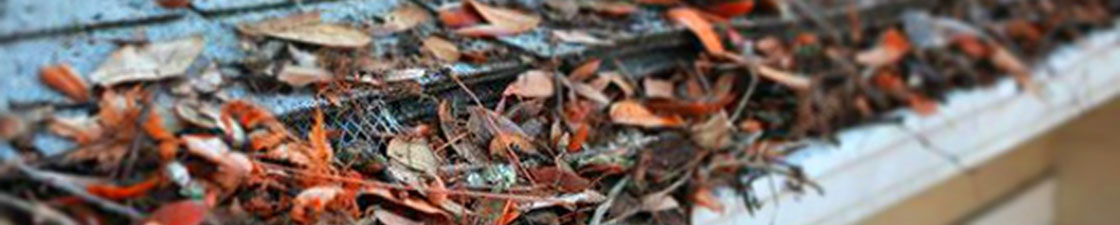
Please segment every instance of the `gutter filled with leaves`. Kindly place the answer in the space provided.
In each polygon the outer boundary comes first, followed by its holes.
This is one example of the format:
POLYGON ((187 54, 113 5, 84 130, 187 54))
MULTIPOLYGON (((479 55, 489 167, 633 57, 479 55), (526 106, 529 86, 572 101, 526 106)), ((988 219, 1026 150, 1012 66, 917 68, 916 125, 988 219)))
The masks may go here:
POLYGON ((886 113, 904 108, 925 116, 935 113, 946 92, 983 86, 1007 76, 1017 81, 1025 94, 1037 94, 1027 62, 1093 29, 1108 26, 1120 5, 1105 1, 1034 1, 883 1, 847 6, 829 1, 675 0, 602 1, 466 1, 458 2, 424 1, 405 3, 379 20, 349 24, 324 22, 318 13, 307 13, 236 26, 249 56, 230 65, 196 61, 207 39, 200 36, 150 43, 126 43, 87 77, 62 64, 41 68, 42 82, 71 98, 74 104, 58 105, 29 103, 3 115, 4 144, 24 152, 7 163, 0 187, 17 220, 45 219, 65 224, 92 220, 121 223, 197 224, 201 223, 400 224, 684 224, 693 208, 726 213, 711 189, 728 185, 742 192, 747 206, 758 207, 749 185, 762 176, 787 176, 786 189, 822 191, 785 157, 808 141, 827 140, 839 129, 876 122, 891 122, 886 113), (60 157, 42 157, 33 152, 29 135, 44 130, 78 146, 60 157), (258 96, 312 95, 314 99, 277 112, 258 96))

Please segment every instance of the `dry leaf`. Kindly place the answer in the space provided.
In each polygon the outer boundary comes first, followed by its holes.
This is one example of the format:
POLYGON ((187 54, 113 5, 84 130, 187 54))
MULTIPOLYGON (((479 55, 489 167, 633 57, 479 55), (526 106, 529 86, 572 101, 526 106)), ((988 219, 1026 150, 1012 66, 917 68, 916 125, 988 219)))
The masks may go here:
POLYGON ((691 138, 698 146, 713 150, 726 148, 731 145, 732 141, 731 136, 734 128, 726 113, 718 113, 710 117, 706 122, 693 125, 690 129, 691 133, 691 138))
POLYGON ((288 63, 284 65, 277 76, 277 79, 294 87, 302 87, 314 83, 324 83, 332 81, 334 79, 330 71, 317 67, 300 66, 288 63))
POLYGON ((638 0, 635 2, 642 4, 651 5, 664 6, 668 6, 682 4, 682 0, 638 0))
POLYGON ((87 116, 63 117, 56 116, 49 122, 48 129, 53 133, 63 137, 70 138, 79 144, 89 143, 101 137, 103 130, 98 121, 91 117, 87 116))
POLYGON ((615 102, 610 108, 609 112, 611 120, 615 123, 619 124, 640 126, 648 128, 673 127, 678 127, 684 125, 683 119, 677 116, 658 116, 653 114, 649 109, 637 102, 630 100, 624 100, 626 101, 615 102))
POLYGON ((146 219, 140 224, 179 225, 197 225, 203 223, 209 210, 205 204, 192 200, 182 200, 176 202, 165 204, 161 206, 146 219))
POLYGON ((498 225, 506 225, 512 223, 520 215, 520 211, 516 209, 516 206, 512 200, 506 200, 505 204, 502 210, 503 211, 500 217, 496 223, 498 225))
POLYGON ((666 15, 676 23, 682 24, 697 36, 707 51, 712 54, 717 55, 721 55, 725 53, 725 50, 722 42, 710 23, 702 16, 700 12, 692 8, 686 7, 680 7, 669 10, 666 15))
POLYGON ((368 34, 345 25, 335 24, 324 24, 316 23, 312 24, 290 27, 283 29, 266 29, 260 31, 265 35, 277 38, 311 44, 329 47, 350 48, 356 48, 368 45, 372 40, 368 34))
POLYGON ((1030 68, 1005 48, 999 47, 995 47, 989 59, 991 63, 1000 69, 1008 73, 1016 79, 1020 86, 1031 92, 1036 92, 1039 87, 1031 80, 1031 72, 1030 68))
POLYGON ((78 102, 84 102, 89 101, 92 97, 88 86, 84 80, 77 73, 72 67, 67 64, 58 64, 44 67, 40 71, 40 79, 48 86, 64 94, 68 97, 78 102))
MULTIPOLYGON (((613 41, 601 39, 597 37, 591 35, 586 32, 578 30, 552 30, 552 36, 557 40, 561 42, 568 43, 573 43, 589 45, 603 46, 607 46, 614 45, 613 41)), ((571 0, 561 0, 560 1, 568 2, 571 0)))
POLYGON ((538 183, 541 183, 555 186, 559 191, 566 192, 579 192, 588 189, 592 184, 590 181, 572 172, 555 167, 549 166, 547 167, 539 168, 531 170, 531 173, 538 183))
POLYGON ((890 29, 883 33, 879 43, 875 48, 859 53, 856 57, 856 61, 862 64, 877 67, 896 63, 906 55, 910 49, 910 44, 905 35, 901 33, 898 29, 890 29))
POLYGON ((586 98, 602 105, 610 104, 611 101, 610 98, 597 89, 589 85, 582 83, 572 82, 568 84, 572 89, 576 93, 586 98))
POLYGON ((306 225, 313 220, 318 214, 324 210, 327 205, 333 201, 344 191, 341 187, 335 186, 318 186, 306 189, 300 192, 294 199, 292 203, 291 219, 306 225), (309 217, 308 212, 309 208, 313 214, 309 217))
POLYGON ((425 10, 413 4, 407 3, 403 3, 398 8, 391 12, 385 18, 385 26, 389 31, 398 32, 408 30, 416 26, 424 23, 431 19, 431 15, 425 10))
POLYGON ((674 86, 672 82, 667 80, 663 80, 652 78, 647 78, 643 80, 644 91, 647 97, 651 98, 655 98, 674 99, 674 86))
POLYGON ((467 124, 467 129, 476 137, 488 141, 500 134, 515 135, 523 137, 528 137, 524 130, 516 123, 505 117, 491 110, 480 107, 474 106, 467 109, 470 114, 467 124))
POLYGON ((523 13, 518 11, 490 6, 471 0, 465 0, 462 7, 465 9, 473 9, 483 19, 489 24, 487 25, 478 25, 457 30, 456 33, 471 36, 499 36, 522 33, 533 29, 537 27, 542 20, 537 16, 523 13))
POLYGON ((554 95, 555 91, 552 74, 548 72, 540 70, 530 70, 521 74, 517 80, 508 86, 503 93, 503 95, 515 95, 528 98, 546 98, 554 95))
POLYGON ((509 150, 533 154, 537 153, 535 146, 531 142, 530 140, 522 136, 508 133, 500 133, 491 140, 489 147, 490 153, 493 155, 504 155, 508 154, 509 150))
POLYGON ((539 201, 523 204, 521 208, 524 210, 531 211, 537 209, 559 206, 572 207, 578 204, 593 204, 600 203, 607 200, 607 197, 600 193, 592 189, 586 189, 579 193, 565 194, 549 199, 551 201, 539 201))
POLYGON ((204 45, 204 40, 201 35, 165 42, 153 43, 145 46, 127 45, 117 50, 90 75, 92 81, 101 86, 111 86, 119 83, 141 81, 153 81, 182 75, 202 52, 204 45))
POLYGON ((299 13, 289 15, 285 17, 275 18, 250 24, 241 24, 237 26, 238 31, 248 35, 264 35, 264 32, 269 31, 277 31, 289 29, 295 27, 322 23, 321 22, 321 13, 318 11, 311 11, 313 12, 299 13))
POLYGON ((591 59, 573 70, 568 76, 570 80, 575 81, 583 81, 588 79, 597 72, 602 62, 602 59, 591 59))
POLYGON ((460 54, 458 48, 456 44, 442 38, 435 36, 431 36, 423 40, 423 50, 428 53, 432 55, 436 58, 444 62, 456 62, 460 59, 460 54))
POLYGON ((576 15, 579 11, 580 7, 580 1, 566 0, 547 0, 543 3, 550 9, 557 12, 565 18, 571 18, 576 15))
POLYGON ((424 223, 418 221, 412 220, 403 216, 398 215, 390 211, 386 210, 375 210, 374 215, 377 219, 380 222, 387 225, 423 225, 424 223))
POLYGON ((230 150, 228 146, 219 137, 211 137, 191 135, 187 135, 180 138, 186 146, 189 152, 204 159, 223 165, 237 166, 235 164, 226 161, 226 157, 230 150))
POLYGON ((182 100, 174 106, 175 115, 193 125, 198 127, 211 129, 215 128, 219 128, 219 120, 221 116, 220 108, 217 105, 211 104, 196 100, 182 100))
POLYGON ((387 149, 387 154, 389 158, 398 162, 410 168, 430 174, 436 174, 440 164, 437 157, 432 151, 427 142, 422 140, 418 141, 413 141, 402 138, 395 138, 389 142, 387 149))
POLYGON ((648 212, 655 212, 667 210, 674 209, 679 207, 679 203, 676 199, 671 196, 664 193, 659 192, 657 193, 650 194, 641 198, 641 210, 648 212))

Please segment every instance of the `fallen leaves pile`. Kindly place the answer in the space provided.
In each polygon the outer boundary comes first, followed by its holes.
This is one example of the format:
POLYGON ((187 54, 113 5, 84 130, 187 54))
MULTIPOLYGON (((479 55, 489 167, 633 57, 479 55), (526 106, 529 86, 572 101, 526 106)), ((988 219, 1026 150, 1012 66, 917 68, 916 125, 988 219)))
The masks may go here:
POLYGON ((759 207, 759 197, 752 194, 751 184, 763 176, 783 176, 789 191, 820 190, 787 157, 811 140, 829 140, 838 129, 891 118, 886 113, 903 107, 924 116, 934 114, 947 91, 987 85, 1011 75, 1025 92, 1037 94, 1027 58, 1039 56, 1058 44, 1077 39, 1088 28, 1105 26, 1112 17, 1107 1, 948 1, 934 8, 909 11, 887 25, 867 26, 854 10, 845 22, 820 19, 811 4, 801 1, 745 0, 695 1, 661 0, 611 1, 581 0, 546 0, 532 7, 509 1, 466 0, 433 8, 406 3, 376 21, 361 23, 326 22, 319 13, 311 12, 237 26, 248 56, 231 66, 200 59, 207 42, 202 36, 147 43, 126 43, 86 77, 63 62, 41 68, 41 81, 72 101, 64 105, 29 103, 3 115, 2 138, 22 153, 3 166, 2 197, 30 204, 14 217, 21 225, 48 221, 61 224, 253 224, 685 224, 696 209, 732 214, 716 197, 714 189, 727 186, 741 193, 749 211, 759 207), (553 59, 533 58, 501 46, 468 44, 531 33, 545 26, 577 25, 572 29, 552 29, 550 41, 613 48, 622 40, 603 31, 649 12, 686 33, 695 51, 670 53, 689 59, 666 71, 635 75, 619 58, 589 56, 574 66, 553 59), (368 134, 378 138, 340 145, 341 132, 328 112, 364 106, 348 105, 347 95, 371 90, 433 103, 434 116, 404 122, 391 132, 368 134), (310 110, 310 128, 299 131, 259 103, 230 97, 227 88, 245 85, 258 92, 311 91, 330 106, 310 110), (453 73, 431 73, 456 63, 481 64, 506 57, 531 62, 497 92, 496 101, 483 99, 453 73), (801 17, 814 28, 792 28, 779 34, 756 34, 740 23, 764 17, 801 17), (74 147, 59 157, 41 157, 29 137, 43 131, 73 143, 74 147), (430 96, 417 81, 436 76, 467 94, 456 100, 430 96), (399 35, 404 42, 389 49, 371 50, 380 36, 399 35), (578 29, 588 23, 608 24, 591 29, 578 29))

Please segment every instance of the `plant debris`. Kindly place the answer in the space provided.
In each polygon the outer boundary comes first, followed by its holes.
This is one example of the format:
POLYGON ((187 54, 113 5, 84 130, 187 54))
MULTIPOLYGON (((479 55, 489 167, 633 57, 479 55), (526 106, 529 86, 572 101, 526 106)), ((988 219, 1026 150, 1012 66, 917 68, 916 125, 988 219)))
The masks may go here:
MULTIPOLYGON (((1112 15, 1105 0, 1074 1, 1057 8, 1049 1, 952 0, 895 13, 839 26, 851 13, 866 16, 878 8, 860 8, 838 15, 791 8, 782 1, 573 0, 523 1, 466 0, 445 4, 441 1, 404 2, 387 14, 332 20, 312 11, 236 26, 244 57, 231 62, 196 62, 209 41, 201 36, 122 45, 88 76, 61 62, 39 68, 41 83, 70 99, 59 103, 21 103, 0 115, 0 136, 20 154, 9 159, 1 197, 15 199, 17 208, 46 207, 52 210, 16 210, 55 221, 97 221, 113 224, 661 224, 685 224, 694 209, 733 214, 714 192, 723 186, 752 197, 751 184, 763 176, 784 176, 786 190, 796 192, 819 188, 789 157, 807 140, 831 140, 836 131, 865 123, 889 121, 899 109, 932 116, 950 91, 981 87, 1009 77, 1029 92, 1035 88, 1031 74, 1033 60, 1088 31, 1108 25, 1112 15), (69 150, 55 158, 38 154, 34 142, 43 135, 68 144, 69 150), (267 95, 312 97, 295 111, 275 112, 267 95), (546 48, 521 44, 527 39, 543 40, 546 48), (574 54, 555 49, 580 46, 574 54)), ((759 209, 759 201, 743 198, 748 210, 759 209)), ((837 8, 831 2, 803 2, 837 8)))

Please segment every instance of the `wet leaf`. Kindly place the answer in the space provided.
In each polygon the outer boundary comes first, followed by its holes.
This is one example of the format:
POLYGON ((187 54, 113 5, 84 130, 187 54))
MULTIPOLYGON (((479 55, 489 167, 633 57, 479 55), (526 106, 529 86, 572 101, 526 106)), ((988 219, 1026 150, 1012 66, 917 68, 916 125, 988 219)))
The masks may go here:
POLYGON ((202 52, 204 45, 204 40, 202 36, 193 36, 191 37, 141 46, 133 45, 126 45, 117 50, 90 75, 92 82, 102 86, 111 86, 124 82, 147 81, 159 80, 183 75, 189 67, 202 52))
POLYGON ((399 6, 385 17, 385 28, 394 32, 398 32, 407 30, 431 20, 431 15, 425 10, 413 4, 405 3, 399 6))
POLYGON ((195 225, 202 224, 206 217, 209 210, 208 207, 201 203, 193 200, 183 200, 162 205, 149 217, 142 224, 178 225, 195 225))
POLYGON ((907 54, 911 47, 909 42, 904 34, 897 29, 891 29, 884 32, 877 46, 873 49, 861 52, 856 57, 856 61, 862 64, 872 66, 883 66, 896 63, 902 59, 907 54))
POLYGON ((389 158, 402 164, 410 168, 430 174, 436 174, 439 164, 438 158, 432 151, 426 141, 414 141, 403 138, 396 138, 391 140, 387 148, 387 154, 389 158))
POLYGON ((644 91, 647 97, 652 98, 675 99, 674 90, 674 86, 671 81, 663 80, 652 78, 647 78, 643 80, 644 91))
POLYGON ((695 9, 687 7, 679 7, 670 10, 667 12, 667 16, 676 23, 681 24, 688 28, 693 34, 697 36, 707 51, 712 54, 721 55, 726 51, 720 38, 713 28, 711 23, 702 16, 700 12, 695 9))
POLYGON ((676 116, 659 116, 654 114, 644 106, 637 102, 630 100, 615 102, 610 108, 609 112, 611 120, 617 124, 632 125, 650 128, 673 127, 678 127, 684 125, 684 120, 676 116))
POLYGON ((74 69, 67 64, 57 64, 44 67, 40 70, 40 79, 48 86, 62 93, 73 100, 79 102, 88 102, 92 97, 88 85, 74 69))
POLYGON ((457 62, 460 57, 460 53, 456 44, 449 41, 445 39, 435 36, 431 36, 423 40, 423 48, 425 52, 444 62, 457 62))
POLYGON ((515 95, 528 98, 543 98, 552 97, 555 93, 555 89, 552 74, 541 70, 530 70, 521 74, 516 81, 510 84, 503 93, 503 95, 515 95))

